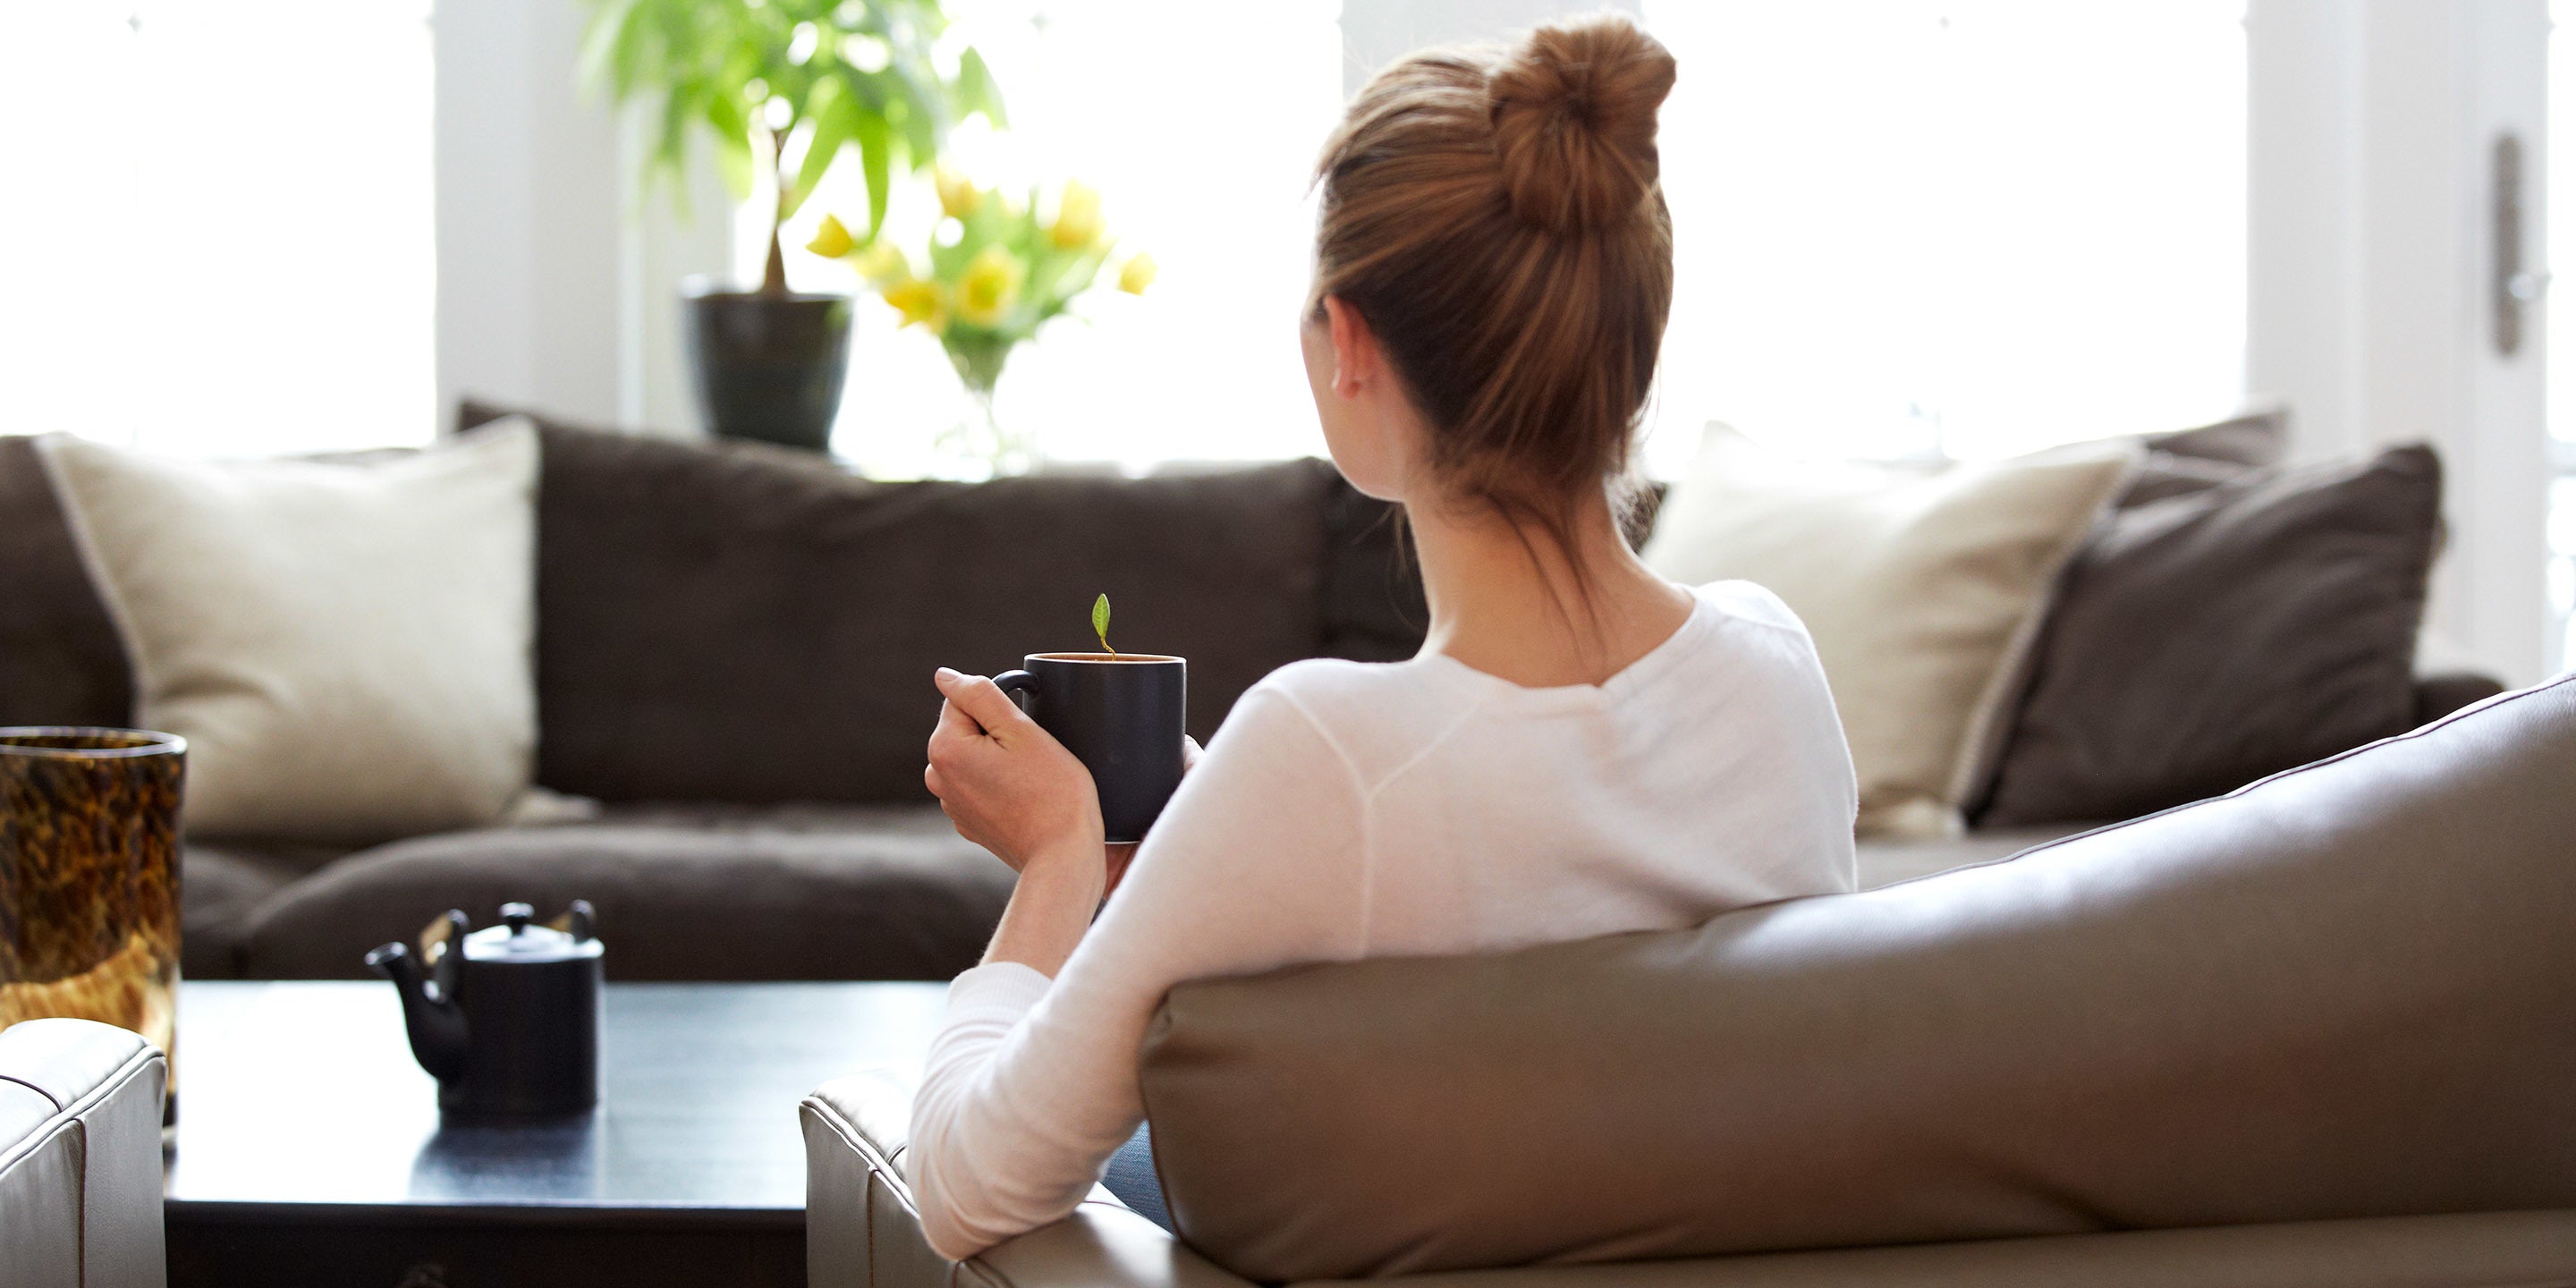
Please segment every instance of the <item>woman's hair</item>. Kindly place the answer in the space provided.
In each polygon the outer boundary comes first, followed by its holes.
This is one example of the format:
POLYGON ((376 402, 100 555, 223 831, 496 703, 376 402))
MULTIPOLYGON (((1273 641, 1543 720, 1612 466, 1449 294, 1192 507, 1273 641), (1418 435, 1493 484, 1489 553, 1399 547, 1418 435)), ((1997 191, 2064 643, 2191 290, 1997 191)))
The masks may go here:
POLYGON ((1653 377, 1672 292, 1672 229, 1657 177, 1656 113, 1675 81, 1675 62, 1663 45, 1622 16, 1604 15, 1536 28, 1512 47, 1425 50, 1384 69, 1351 103, 1317 166, 1321 192, 1314 308, 1336 296, 1366 319, 1429 427, 1428 463, 1444 493, 1484 503, 1517 523, 1536 523, 1570 552, 1577 506, 1626 473, 1634 433, 1653 377))

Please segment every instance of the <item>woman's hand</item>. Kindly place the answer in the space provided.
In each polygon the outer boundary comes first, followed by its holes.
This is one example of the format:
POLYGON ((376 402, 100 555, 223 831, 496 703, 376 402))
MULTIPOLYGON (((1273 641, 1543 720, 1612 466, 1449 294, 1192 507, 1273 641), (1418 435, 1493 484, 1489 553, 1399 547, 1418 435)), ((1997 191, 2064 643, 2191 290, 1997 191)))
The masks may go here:
POLYGON ((940 668, 933 681, 946 700, 929 745, 925 782, 961 836, 987 849, 1018 872, 1029 873, 1033 865, 1070 866, 1086 860, 1106 888, 1103 825, 1095 786, 1086 768, 987 678, 940 668))

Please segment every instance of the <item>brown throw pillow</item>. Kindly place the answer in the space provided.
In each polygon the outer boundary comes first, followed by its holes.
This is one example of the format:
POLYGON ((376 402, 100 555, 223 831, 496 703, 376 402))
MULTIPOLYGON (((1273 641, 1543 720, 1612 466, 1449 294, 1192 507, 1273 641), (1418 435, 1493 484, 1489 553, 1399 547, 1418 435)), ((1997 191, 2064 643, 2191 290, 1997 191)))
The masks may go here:
POLYGON ((2149 452, 2116 504, 2123 509, 2203 489, 2241 477, 2251 468, 2279 465, 2287 450, 2287 415, 2281 410, 2266 410, 2195 428, 2145 436, 2141 440, 2149 452))
POLYGON ((2365 461, 2256 470, 2129 505, 2105 519, 2067 573, 1979 822, 1983 826, 2126 818, 2234 789, 2256 779, 2411 727, 2414 646, 2438 532, 2441 470, 2430 448, 2407 445, 2365 461))
POLYGON ((2259 467, 2280 464, 2287 452, 2288 412, 2278 407, 2248 411, 2226 420, 2183 430, 2147 435, 2141 440, 2151 452, 2196 462, 2226 464, 2242 467, 2259 467))

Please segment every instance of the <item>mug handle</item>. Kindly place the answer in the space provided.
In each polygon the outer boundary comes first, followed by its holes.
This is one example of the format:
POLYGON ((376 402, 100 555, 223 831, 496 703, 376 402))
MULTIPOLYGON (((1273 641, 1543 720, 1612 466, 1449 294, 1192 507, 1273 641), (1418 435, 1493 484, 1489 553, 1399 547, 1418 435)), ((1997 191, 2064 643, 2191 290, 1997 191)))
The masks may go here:
POLYGON ((1012 669, 994 677, 992 683, 1007 696, 1011 696, 1015 704, 1025 710, 1027 704, 1019 695, 1036 690, 1039 678, 1033 673, 1024 669, 1012 669))

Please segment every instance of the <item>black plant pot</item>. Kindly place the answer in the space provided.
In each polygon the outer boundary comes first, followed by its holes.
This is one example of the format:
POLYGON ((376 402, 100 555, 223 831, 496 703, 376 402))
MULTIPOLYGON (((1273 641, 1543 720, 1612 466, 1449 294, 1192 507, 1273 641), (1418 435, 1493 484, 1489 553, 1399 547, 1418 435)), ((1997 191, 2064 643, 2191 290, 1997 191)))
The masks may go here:
POLYGON ((845 296, 818 294, 765 295, 723 289, 708 279, 694 278, 682 284, 683 327, 695 394, 705 423, 716 435, 826 451, 846 380, 853 300, 845 296))

